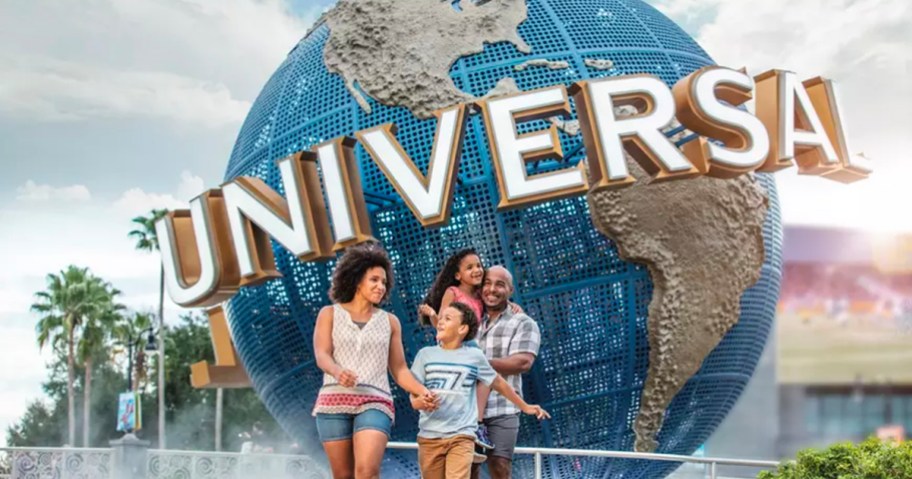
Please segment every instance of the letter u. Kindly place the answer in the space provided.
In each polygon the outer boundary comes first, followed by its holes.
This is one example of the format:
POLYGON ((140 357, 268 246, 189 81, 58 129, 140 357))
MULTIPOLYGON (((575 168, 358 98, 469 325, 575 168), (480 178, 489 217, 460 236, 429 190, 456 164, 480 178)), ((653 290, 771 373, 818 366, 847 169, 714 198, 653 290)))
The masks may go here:
POLYGON ((190 210, 177 210, 170 212, 155 224, 162 255, 165 283, 170 296, 175 303, 185 308, 213 306, 229 298, 238 290, 239 274, 231 241, 224 201, 220 189, 211 189, 190 201, 190 210))

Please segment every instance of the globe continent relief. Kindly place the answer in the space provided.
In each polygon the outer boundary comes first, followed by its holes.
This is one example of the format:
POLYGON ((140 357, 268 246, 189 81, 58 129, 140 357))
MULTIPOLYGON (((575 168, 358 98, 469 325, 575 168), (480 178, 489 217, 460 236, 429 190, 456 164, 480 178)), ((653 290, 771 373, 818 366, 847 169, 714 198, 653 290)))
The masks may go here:
MULTIPOLYGON (((554 419, 542 423, 523 417, 519 445, 620 450, 648 447, 664 453, 690 454, 704 443, 735 403, 753 373, 773 323, 781 274, 781 222, 773 177, 753 174, 734 180, 683 180, 663 186, 640 181, 627 191, 558 200, 520 209, 497 212, 498 191, 481 114, 468 119, 450 220, 443 228, 423 228, 361 145, 355 148, 374 236, 387 248, 395 267, 395 287, 386 308, 401 318, 407 361, 434 338, 417 324, 415 312, 445 257, 461 247, 475 246, 486 265, 503 264, 515 274, 515 299, 541 327, 542 347, 535 366, 524 378, 524 397, 549 409, 554 419), (698 209, 676 200, 688 197, 705 202, 698 209), (708 293, 728 289, 729 296, 709 297, 708 293)), ((426 172, 436 125, 433 110, 490 95, 627 74, 652 74, 671 84, 713 61, 684 31, 649 5, 637 0, 494 0, 480 4, 431 0, 342 0, 298 43, 261 91, 239 134, 224 179, 254 175, 284 195, 275 160, 366 128, 393 122, 398 128, 397 139, 422 172, 426 172)), ((257 393, 283 428, 309 451, 319 451, 311 410, 323 378, 313 360, 312 337, 316 315, 325 304, 334 262, 302 262, 274 243, 277 267, 284 277, 241 290, 226 306, 234 340, 257 393)), ((628 460, 545 458, 544 472, 553 477, 657 478, 668 474, 676 465, 628 460)), ((565 159, 530 165, 530 174, 566 168, 586 159, 577 124, 567 117, 521 123, 520 133, 557 125, 565 159)), ((404 393, 394 386, 396 414, 392 440, 415 441, 418 420, 404 393)), ((383 460, 384 477, 419 477, 414 452, 395 452, 383 460)), ((530 457, 517 456, 514 467, 518 477, 528 477, 533 469, 530 457)), ((672 131, 675 141, 688 141, 687 132, 672 131)), ((631 163, 638 179, 644 173, 631 163)))

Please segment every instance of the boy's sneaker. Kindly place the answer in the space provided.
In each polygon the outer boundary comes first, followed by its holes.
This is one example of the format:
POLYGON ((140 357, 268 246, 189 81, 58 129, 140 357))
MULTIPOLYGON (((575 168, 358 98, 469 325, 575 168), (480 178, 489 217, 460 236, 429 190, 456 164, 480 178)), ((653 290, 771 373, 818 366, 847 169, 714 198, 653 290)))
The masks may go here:
POLYGON ((482 448, 486 450, 494 449, 495 447, 489 438, 487 428, 483 423, 479 423, 476 430, 476 436, 475 443, 482 448))
POLYGON ((473 459, 473 464, 479 464, 484 463, 487 459, 487 457, 484 453, 484 449, 477 445, 475 448, 473 459))

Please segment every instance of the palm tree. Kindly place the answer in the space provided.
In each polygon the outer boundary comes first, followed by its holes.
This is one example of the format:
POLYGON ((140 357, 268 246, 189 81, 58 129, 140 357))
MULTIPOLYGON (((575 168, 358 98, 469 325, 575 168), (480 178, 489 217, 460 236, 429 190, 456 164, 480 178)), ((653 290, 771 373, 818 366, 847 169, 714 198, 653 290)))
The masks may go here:
MULTIPOLYGON (((155 228, 155 223, 167 214, 167 210, 163 209, 154 209, 150 211, 149 216, 139 216, 132 219, 132 222, 139 226, 127 234, 137 241, 135 248, 138 250, 153 252, 159 251, 159 242, 155 228)), ((158 311, 159 319, 163 318, 164 286, 164 270, 162 264, 160 272, 160 277, 159 306, 158 311)))
MULTIPOLYGON (((164 296, 164 269, 162 264, 160 271, 160 283, 158 313, 159 327, 158 348, 159 346, 158 391, 159 413, 158 418, 159 448, 163 450, 166 446, 165 435, 164 363, 165 351, 163 310, 164 296)), ((148 216, 138 216, 131 221, 139 227, 129 232, 129 236, 137 241, 135 249, 152 252, 159 251, 159 241, 155 228, 155 223, 167 214, 167 209, 152 209, 148 216)))
POLYGON ((82 332, 77 349, 79 362, 83 364, 84 372, 83 447, 90 447, 91 403, 91 391, 93 367, 93 360, 97 353, 105 347, 108 339, 119 320, 119 311, 123 309, 122 305, 115 303, 114 298, 121 293, 99 278, 92 277, 90 281, 90 292, 89 297, 98 305, 83 319, 82 332))
POLYGON ((112 298, 99 292, 105 289, 99 285, 100 280, 91 275, 86 268, 80 268, 72 265, 59 274, 48 274, 46 290, 35 293, 36 302, 31 306, 31 310, 42 315, 36 326, 39 349, 50 343, 56 351, 66 345, 68 379, 67 384, 68 408, 68 444, 75 445, 74 391, 77 338, 76 333, 87 317, 100 314, 100 310, 105 309, 112 298))

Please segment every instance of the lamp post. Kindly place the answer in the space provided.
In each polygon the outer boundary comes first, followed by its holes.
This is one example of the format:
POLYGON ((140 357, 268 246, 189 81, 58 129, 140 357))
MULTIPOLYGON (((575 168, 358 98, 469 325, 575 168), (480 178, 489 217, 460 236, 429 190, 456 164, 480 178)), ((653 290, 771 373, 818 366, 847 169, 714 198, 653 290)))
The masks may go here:
MULTIPOLYGON (((144 334, 148 333, 146 340, 145 351, 149 352, 153 352, 157 350, 157 348, 154 331, 152 327, 149 327, 139 332, 135 337, 133 335, 129 335, 126 344, 128 351, 128 370, 127 379, 128 385, 127 389, 129 392, 133 392, 133 360, 134 348, 138 345, 144 334)), ((132 430, 126 430, 125 433, 132 433, 132 430)))
MULTIPOLYGON (((166 449, 166 440, 165 425, 166 421, 165 414, 165 370, 165 342, 164 337, 165 331, 162 298, 160 298, 159 311, 159 327, 158 331, 159 345, 158 374, 158 382, 157 386, 158 398, 158 431, 159 435, 158 442, 159 449, 166 449)), ((164 276, 162 273, 161 280, 161 286, 164 287, 164 276)))
POLYGON ((133 349, 139 342, 142 338, 143 334, 148 333, 146 341, 145 351, 150 352, 154 352, 158 349, 153 328, 149 327, 139 333, 135 338, 131 335, 128 340, 128 391, 133 391, 133 385, 132 381, 133 375, 133 349))

